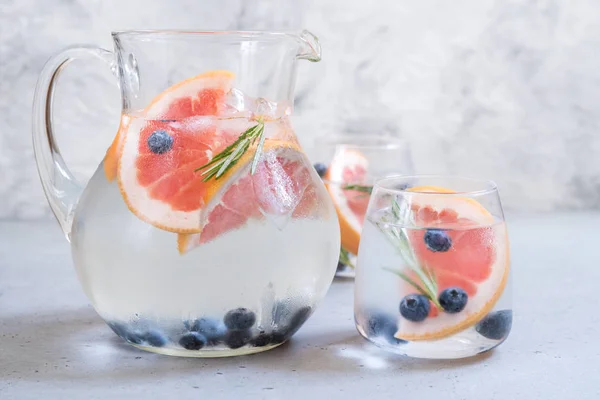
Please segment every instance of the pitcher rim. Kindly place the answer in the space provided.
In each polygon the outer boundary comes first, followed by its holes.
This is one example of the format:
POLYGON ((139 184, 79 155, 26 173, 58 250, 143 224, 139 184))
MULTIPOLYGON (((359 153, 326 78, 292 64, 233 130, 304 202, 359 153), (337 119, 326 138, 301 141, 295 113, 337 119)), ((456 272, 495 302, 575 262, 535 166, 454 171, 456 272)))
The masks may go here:
POLYGON ((252 37, 261 36, 297 36, 301 30, 297 31, 285 31, 253 30, 191 30, 169 29, 148 29, 142 30, 134 29, 132 30, 122 30, 112 31, 111 33, 112 37, 156 35, 165 36, 194 35, 202 36, 203 35, 224 35, 252 37))

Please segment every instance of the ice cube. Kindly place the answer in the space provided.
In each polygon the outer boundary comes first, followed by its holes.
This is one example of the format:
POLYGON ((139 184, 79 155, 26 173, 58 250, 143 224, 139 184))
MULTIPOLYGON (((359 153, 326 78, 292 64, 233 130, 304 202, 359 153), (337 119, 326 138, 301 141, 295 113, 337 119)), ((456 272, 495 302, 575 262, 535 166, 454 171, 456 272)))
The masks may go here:
POLYGON ((302 176, 295 176, 294 170, 289 167, 294 165, 288 160, 281 158, 274 152, 267 152, 262 154, 261 159, 258 163, 255 174, 253 176, 254 188, 256 197, 262 212, 266 215, 275 215, 279 216, 288 215, 294 210, 299 203, 306 184, 305 179, 298 179, 302 176))
POLYGON ((273 102, 261 97, 257 98, 251 97, 241 90, 233 87, 227 94, 225 100, 225 107, 221 115, 225 117, 238 117, 255 118, 262 117, 269 120, 278 119, 285 115, 290 113, 290 109, 285 102, 273 102))
POLYGON ((254 102, 254 100, 248 97, 245 93, 240 90, 236 88, 232 88, 226 95, 225 100, 225 105, 224 109, 221 113, 221 116, 226 117, 249 117, 252 115, 252 111, 248 106, 254 102))
POLYGON ((276 102, 267 100, 264 98, 257 98, 254 102, 254 109, 253 111, 256 117, 260 116, 268 120, 275 120, 291 114, 291 108, 287 102, 285 101, 276 102))
POLYGON ((188 132, 202 132, 210 128, 214 127, 217 121, 216 117, 212 116, 192 116, 182 119, 173 121, 168 123, 176 129, 188 132))
POLYGON ((276 118, 277 104, 269 101, 263 98, 256 98, 253 104, 254 108, 253 113, 258 116, 263 116, 267 118, 276 118))

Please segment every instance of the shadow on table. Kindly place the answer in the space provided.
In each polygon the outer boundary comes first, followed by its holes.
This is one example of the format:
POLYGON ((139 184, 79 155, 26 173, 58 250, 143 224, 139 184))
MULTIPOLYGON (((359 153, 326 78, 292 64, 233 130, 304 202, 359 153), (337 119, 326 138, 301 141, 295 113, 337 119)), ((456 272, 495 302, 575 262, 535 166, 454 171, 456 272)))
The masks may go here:
POLYGON ((407 374, 412 371, 450 369, 481 362, 490 357, 492 352, 463 360, 427 360, 413 359, 388 353, 363 340, 352 326, 325 334, 306 333, 275 349, 263 353, 247 356, 211 359, 169 357, 141 351, 125 343, 110 330, 91 308, 87 307, 79 310, 65 310, 62 314, 22 316, 3 320, 0 325, 2 336, 0 344, 0 374, 10 380, 14 379, 31 381, 72 380, 76 379, 123 381, 147 380, 150 374, 163 378, 188 372, 212 372, 216 374, 243 373, 244 368, 260 371, 294 372, 300 379, 303 373, 314 373, 321 370, 325 373, 350 372, 369 374, 379 370, 397 370, 407 374))

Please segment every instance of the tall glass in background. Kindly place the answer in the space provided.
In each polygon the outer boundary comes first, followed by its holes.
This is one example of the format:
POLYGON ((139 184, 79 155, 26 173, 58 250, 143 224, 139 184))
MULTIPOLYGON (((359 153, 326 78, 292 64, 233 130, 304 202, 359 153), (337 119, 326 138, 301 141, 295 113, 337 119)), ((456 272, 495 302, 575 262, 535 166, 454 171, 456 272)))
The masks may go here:
POLYGON ((324 181, 335 206, 340 224, 341 238, 340 260, 336 275, 342 277, 354 277, 360 237, 374 181, 379 178, 399 174, 412 174, 413 166, 408 145, 402 139, 387 135, 358 136, 349 134, 318 139, 315 144, 315 168, 324 181))

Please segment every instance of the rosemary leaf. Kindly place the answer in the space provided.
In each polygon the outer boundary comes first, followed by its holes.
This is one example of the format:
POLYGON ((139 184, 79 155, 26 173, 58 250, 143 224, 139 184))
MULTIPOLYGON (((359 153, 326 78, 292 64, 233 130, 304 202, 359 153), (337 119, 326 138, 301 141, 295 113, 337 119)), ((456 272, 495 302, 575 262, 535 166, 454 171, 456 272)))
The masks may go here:
POLYGON ((374 223, 401 255, 409 269, 413 271, 419 279, 422 284, 420 284, 401 271, 394 270, 384 267, 385 270, 392 272, 400 277, 414 287, 421 293, 430 299, 438 309, 442 309, 437 298, 438 286, 434 270, 426 266, 420 265, 412 247, 405 228, 398 227, 393 224, 403 224, 401 207, 396 199, 392 199, 392 204, 391 209, 394 221, 390 223, 388 218, 382 218, 382 222, 374 223))
POLYGON ((215 163, 215 164, 210 165, 203 173, 203 175, 205 174, 207 175, 213 172, 214 171, 215 173, 219 171, 220 165, 215 163))
POLYGON ((384 270, 391 272, 395 274, 400 277, 412 286, 422 294, 429 298, 431 301, 431 295, 427 292, 421 288, 421 286, 401 271, 393 269, 387 267, 383 267, 384 270))
POLYGON ((260 138, 260 140, 256 149, 251 168, 251 174, 254 174, 261 155, 262 153, 265 139, 264 130, 264 125, 260 125, 260 128, 257 128, 261 131, 258 134, 260 138))
POLYGON ((373 186, 358 185, 351 184, 349 184, 342 187, 342 190, 352 190, 361 192, 371 194, 373 189, 373 186))
POLYGON ((253 131, 255 130, 256 126, 253 126, 241 134, 232 144, 228 146, 219 153, 213 156, 211 160, 206 164, 194 170, 196 172, 206 168, 211 165, 215 164, 220 160, 229 156, 239 143, 241 141, 246 139, 249 135, 251 136, 253 131))
POLYGON ((410 243, 407 236, 402 228, 398 228, 392 227, 398 239, 401 252, 407 263, 413 266, 416 264, 416 258, 411 248, 410 243))
POLYGON ((425 266, 424 264, 423 269, 426 273, 429 279, 433 284, 434 282, 434 289, 437 289, 437 283, 435 280, 435 273, 433 269, 426 265, 425 266))
POLYGON ((355 267, 351 262, 348 250, 347 250, 342 247, 340 249, 339 261, 343 264, 349 266, 354 269, 355 267))
POLYGON ((392 208, 391 206, 392 211, 397 223, 400 223, 401 221, 401 208, 396 198, 392 199, 392 208))
POLYGON ((413 270, 417 275, 422 282, 425 287, 424 290, 429 293, 429 296, 432 301, 437 304, 437 293, 434 288, 434 285, 430 280, 425 274, 421 268, 413 268, 413 270))
MULTIPOLYGON (((422 270, 423 270, 426 277, 429 281, 432 281, 433 278, 432 277, 431 271, 427 266, 423 266, 422 270)), ((435 289, 435 284, 434 287, 435 289)))
POLYGON ((434 284, 435 285, 434 290, 435 288, 435 293, 437 293, 439 292, 439 288, 436 275, 434 269, 427 267, 428 270, 430 274, 431 280, 434 284))
POLYGON ((250 144, 249 140, 241 140, 238 144, 229 157, 225 158, 221 166, 215 177, 217 179, 223 175, 233 161, 238 159, 246 151, 250 144))
POLYGON ((211 171, 208 173, 206 175, 203 179, 204 182, 206 182, 211 179, 217 174, 218 170, 218 164, 213 171, 211 171))
POLYGON ((211 179, 218 179, 223 176, 226 172, 238 162, 244 153, 251 147, 258 139, 259 143, 255 151, 251 174, 255 172, 256 165, 260 157, 264 143, 265 138, 264 133, 264 123, 262 119, 259 119, 257 125, 252 126, 242 133, 239 136, 235 141, 213 157, 209 162, 194 170, 195 172, 202 171, 203 181, 207 181, 211 179))

